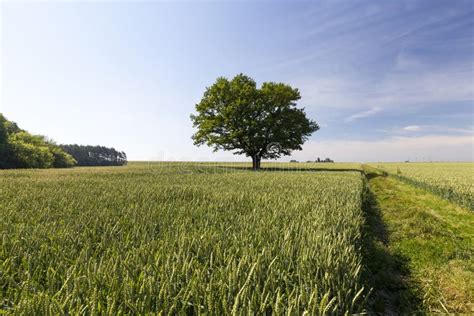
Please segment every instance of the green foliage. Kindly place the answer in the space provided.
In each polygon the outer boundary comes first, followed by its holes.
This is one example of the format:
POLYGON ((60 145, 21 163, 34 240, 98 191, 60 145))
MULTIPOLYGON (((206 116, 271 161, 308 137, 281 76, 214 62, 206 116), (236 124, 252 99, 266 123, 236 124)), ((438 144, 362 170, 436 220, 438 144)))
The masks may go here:
POLYGON ((193 136, 194 144, 199 145, 206 144, 215 150, 230 150, 237 154, 243 154, 252 158, 254 168, 259 170, 261 159, 275 159, 284 155, 288 155, 294 150, 301 150, 301 146, 311 134, 319 129, 318 125, 307 118, 304 109, 296 109, 296 103, 301 97, 299 91, 283 83, 264 82, 259 90, 254 80, 247 76, 240 74, 230 80, 220 77, 211 87, 207 88, 201 101, 196 106, 197 115, 190 115, 194 125, 198 130, 193 136), (272 144, 278 147, 272 148, 272 144))
POLYGON ((5 117, 0 113, 0 143, 6 143, 7 141, 8 134, 7 132, 6 123, 7 121, 5 117))
POLYGON ((54 160, 53 154, 51 153, 47 144, 42 136, 32 135, 23 131, 12 135, 9 139, 10 145, 12 149, 16 163, 16 167, 21 168, 48 168, 52 167, 54 160))
POLYGON ((184 170, 177 164, 162 167, 143 163, 120 168, 80 168, 66 172, 62 170, 18 171, 0 171, 0 238, 0 260, 2 267, 0 278, 0 305, 16 314, 173 314, 241 315, 248 314, 329 315, 355 314, 364 312, 369 291, 362 277, 361 237, 364 220, 361 208, 364 183, 360 172, 248 172, 220 173, 194 172, 200 167, 195 164, 184 170))
POLYGON ((17 124, 15 122, 9 121, 5 119, 4 125, 5 127, 6 132, 10 135, 23 131, 23 130, 19 128, 17 124))
POLYGON ((0 113, 0 169, 7 168, 9 165, 10 148, 8 142, 8 135, 6 127, 6 123, 7 121, 4 116, 0 113))
POLYGON ((49 149, 51 153, 52 153, 54 158, 53 167, 56 168, 66 168, 71 167, 77 164, 77 161, 71 155, 66 152, 60 147, 57 145, 53 143, 49 143, 49 149))
POLYGON ((54 143, 45 139, 45 137, 38 135, 33 135, 19 128, 16 123, 9 121, 0 113, 0 169, 13 168, 39 168, 62 167, 71 167, 75 165, 75 160, 54 143))

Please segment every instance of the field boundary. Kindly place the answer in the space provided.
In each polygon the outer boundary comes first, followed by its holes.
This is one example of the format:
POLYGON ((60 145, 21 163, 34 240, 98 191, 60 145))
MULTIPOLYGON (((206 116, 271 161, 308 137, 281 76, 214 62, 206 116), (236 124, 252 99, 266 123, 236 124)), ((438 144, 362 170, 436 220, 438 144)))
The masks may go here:
POLYGON ((366 208, 368 240, 366 254, 367 269, 371 274, 374 286, 373 309, 377 312, 381 310, 386 314, 429 312, 462 312, 466 313, 474 311, 472 291, 474 287, 471 261, 473 257, 472 224, 474 220, 470 211, 423 188, 416 187, 380 169, 365 165, 363 169, 368 181, 368 204, 366 208))
POLYGON ((390 239, 388 226, 384 221, 381 208, 377 201, 376 196, 370 185, 370 180, 377 177, 386 177, 386 174, 375 168, 363 166, 362 172, 365 182, 363 212, 366 218, 366 223, 364 229, 363 243, 364 273, 365 278, 372 288, 372 292, 368 302, 368 309, 374 313, 388 315, 397 315, 401 313, 411 313, 421 311, 421 303, 422 299, 419 296, 419 290, 415 287, 408 266, 408 258, 392 252, 389 248, 390 239))
POLYGON ((447 188, 445 189, 437 187, 421 181, 418 181, 408 177, 390 172, 383 169, 370 166, 370 167, 385 173, 390 176, 415 187, 425 190, 438 196, 459 206, 467 209, 474 212, 474 199, 468 195, 459 193, 451 189, 447 188), (466 200, 469 202, 462 202, 466 200))

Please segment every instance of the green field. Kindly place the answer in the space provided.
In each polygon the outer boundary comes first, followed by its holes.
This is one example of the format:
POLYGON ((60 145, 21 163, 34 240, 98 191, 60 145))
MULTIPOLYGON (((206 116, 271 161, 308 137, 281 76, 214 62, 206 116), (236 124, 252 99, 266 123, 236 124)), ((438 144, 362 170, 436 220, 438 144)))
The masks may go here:
MULTIPOLYGON (((209 173, 224 172, 229 173, 233 172, 248 171, 252 169, 252 163, 244 162, 171 162, 164 161, 160 162, 132 162, 127 165, 130 170, 147 168, 153 172, 191 172, 195 173, 204 172, 209 173)), ((325 163, 305 162, 295 163, 283 162, 263 161, 261 165, 263 171, 322 171, 326 170, 335 171, 362 171, 362 164, 358 163, 325 163)))
POLYGON ((431 191, 439 195, 460 205, 474 210, 474 163, 375 163, 370 165, 385 171, 415 185, 431 191))
POLYGON ((0 279, 3 309, 13 309, 19 313, 106 313, 189 312, 220 314, 231 311, 256 313, 281 312, 318 314, 326 312, 362 312, 365 307, 364 299, 369 292, 362 278, 361 236, 364 220, 361 208, 364 182, 359 172, 234 172, 207 173, 189 166, 173 166, 133 164, 124 168, 78 168, 69 170, 0 171, 0 214, 3 220, 0 227, 1 237, 0 260, 3 264, 0 279))
MULTIPOLYGON (((471 276, 472 244, 472 232, 456 224, 456 220, 472 221, 472 213, 458 208, 448 211, 458 217, 452 219, 453 228, 433 219, 436 230, 428 229, 417 233, 429 240, 432 233, 448 234, 450 239, 431 246, 434 254, 448 244, 447 259, 432 265, 430 254, 417 261, 410 257, 423 247, 423 241, 404 250, 397 248, 412 237, 396 217, 407 208, 408 198, 394 205, 402 209, 392 211, 390 201, 397 201, 383 178, 369 179, 378 195, 381 216, 367 209, 369 186, 361 164, 328 164, 302 163, 262 164, 263 172, 249 171, 246 163, 140 163, 118 167, 0 171, 0 298, 1 310, 21 314, 170 313, 229 314, 349 314, 365 312, 403 310, 401 306, 415 310, 436 311, 439 304, 436 294, 425 292, 426 271, 450 270, 448 264, 456 264, 458 275, 471 276), (417 279, 402 286, 416 289, 418 296, 426 295, 429 300, 407 304, 396 290, 385 288, 387 272, 396 274, 400 254, 417 264, 407 266, 417 279), (377 228, 373 221, 386 221, 394 246, 369 241, 377 228), (401 301, 387 301, 383 296, 392 291, 401 301)), ((472 283, 462 283, 462 300, 443 305, 451 311, 468 312, 472 283)), ((429 213, 444 212, 440 204, 429 213)), ((404 183, 405 194, 411 193, 409 184, 404 183)), ((403 277, 395 275, 390 281, 403 277)), ((442 282, 450 282, 449 275, 442 282)), ((433 287, 442 292, 444 287, 433 287)), ((457 165, 463 171, 466 165, 457 165)))

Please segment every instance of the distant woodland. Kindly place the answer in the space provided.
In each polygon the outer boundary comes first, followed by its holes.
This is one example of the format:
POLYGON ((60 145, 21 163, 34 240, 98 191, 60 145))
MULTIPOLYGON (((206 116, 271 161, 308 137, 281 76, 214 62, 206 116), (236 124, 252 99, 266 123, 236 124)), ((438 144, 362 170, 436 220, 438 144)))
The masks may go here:
POLYGON ((101 146, 94 146, 72 145, 61 145, 61 149, 73 157, 77 162, 77 166, 119 166, 127 164, 127 157, 125 153, 118 151, 113 148, 109 148, 101 146))
POLYGON ((53 140, 41 135, 34 135, 22 129, 14 122, 7 120, 0 112, 0 169, 23 168, 67 168, 75 166, 109 166, 122 165, 126 164, 127 160, 126 153, 117 151, 113 148, 109 148, 101 146, 65 145, 58 145, 53 140))

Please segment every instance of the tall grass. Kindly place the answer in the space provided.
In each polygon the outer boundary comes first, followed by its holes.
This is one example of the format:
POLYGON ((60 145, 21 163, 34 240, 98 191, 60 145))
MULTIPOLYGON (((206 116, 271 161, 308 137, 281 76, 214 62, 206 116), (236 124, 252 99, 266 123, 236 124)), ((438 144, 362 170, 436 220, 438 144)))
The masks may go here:
POLYGON ((59 314, 131 313, 258 314, 272 312, 276 314, 350 314, 364 311, 368 293, 361 276, 361 231, 364 221, 361 209, 364 183, 359 172, 322 173, 240 172, 229 173, 183 172, 181 168, 165 172, 143 166, 133 166, 122 168, 78 168, 71 170, 0 171, 0 301, 2 309, 22 314, 59 314))

